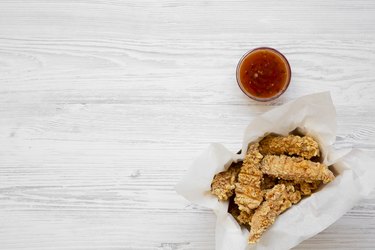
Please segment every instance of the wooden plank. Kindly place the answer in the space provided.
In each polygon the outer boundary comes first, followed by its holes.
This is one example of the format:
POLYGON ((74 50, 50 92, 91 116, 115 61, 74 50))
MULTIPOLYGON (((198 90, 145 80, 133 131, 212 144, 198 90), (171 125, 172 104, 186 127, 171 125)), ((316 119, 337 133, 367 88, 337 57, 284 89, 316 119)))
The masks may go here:
MULTIPOLYGON (((249 2, 228 0, 216 2, 139 1, 82 0, 81 1, 1 1, 0 9, 0 249, 214 249, 214 235, 215 217, 211 211, 189 203, 175 193, 174 186, 185 172, 193 158, 211 142, 220 142, 234 152, 240 148, 243 131, 251 119, 275 106, 309 93, 330 91, 337 110, 338 131, 336 147, 375 150, 375 74, 373 68, 375 61, 375 3, 371 1, 319 1, 303 2, 295 0, 284 2, 274 0, 249 2), (281 98, 266 105, 250 101, 237 87, 234 73, 237 62, 243 53, 257 46, 272 46, 283 52, 290 61, 293 73, 291 86, 281 98)), ((325 231, 301 244, 295 249, 374 249, 375 197, 373 193, 325 231)))

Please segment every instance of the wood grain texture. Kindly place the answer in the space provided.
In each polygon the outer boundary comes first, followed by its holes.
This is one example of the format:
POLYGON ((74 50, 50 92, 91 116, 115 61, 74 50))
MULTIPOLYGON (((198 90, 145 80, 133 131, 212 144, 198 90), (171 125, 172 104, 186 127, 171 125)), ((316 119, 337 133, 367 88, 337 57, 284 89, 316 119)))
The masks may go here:
MULTIPOLYGON (((336 148, 356 147, 371 151, 375 149, 375 2, 369 0, 353 1, 238 1, 122 1, 101 0, 59 1, 0 1, 0 249, 157 249, 164 250, 213 249, 215 217, 211 211, 189 203, 175 193, 174 186, 185 172, 193 158, 211 142, 219 142, 235 152, 240 148, 243 131, 252 118, 276 106, 306 94, 329 90, 337 108, 338 133, 336 148), (291 86, 281 98, 265 105, 251 101, 241 93, 235 82, 235 67, 242 54, 256 46, 272 46, 284 53, 291 63, 293 74, 291 86)), ((295 249, 375 249, 375 192, 367 199, 362 201, 331 227, 300 245, 295 249)))

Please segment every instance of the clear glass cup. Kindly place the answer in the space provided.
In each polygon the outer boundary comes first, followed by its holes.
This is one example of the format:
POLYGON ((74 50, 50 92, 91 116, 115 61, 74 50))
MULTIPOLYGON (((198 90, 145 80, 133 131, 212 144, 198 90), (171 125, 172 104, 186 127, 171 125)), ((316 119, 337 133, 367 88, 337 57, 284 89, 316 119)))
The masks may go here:
POLYGON ((260 47, 249 51, 243 55, 238 64, 236 70, 236 76, 237 82, 239 86, 243 93, 252 99, 258 101, 265 102, 273 100, 277 98, 283 94, 285 92, 289 85, 291 80, 291 70, 290 65, 288 61, 284 55, 275 49, 268 47, 260 47), (253 53, 258 51, 260 50, 264 50, 272 53, 282 60, 285 67, 287 73, 287 77, 284 84, 283 85, 282 89, 274 95, 273 96, 264 98, 260 97, 254 95, 248 91, 246 89, 241 81, 240 76, 240 69, 244 60, 253 53))

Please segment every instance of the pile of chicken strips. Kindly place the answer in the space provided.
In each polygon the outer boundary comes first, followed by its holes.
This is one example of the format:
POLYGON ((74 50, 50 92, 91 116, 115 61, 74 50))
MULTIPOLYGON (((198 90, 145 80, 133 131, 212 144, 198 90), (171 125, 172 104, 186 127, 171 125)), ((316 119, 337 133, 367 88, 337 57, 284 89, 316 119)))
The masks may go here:
POLYGON ((246 227, 250 230, 249 243, 256 243, 264 232, 274 223, 276 218, 294 204, 298 203, 302 198, 310 195, 315 191, 319 190, 323 184, 330 182, 334 179, 334 174, 329 170, 327 166, 319 162, 320 156, 319 144, 311 136, 306 136, 290 135, 286 136, 268 135, 258 142, 250 143, 245 157, 243 162, 234 163, 226 170, 215 175, 211 184, 211 193, 217 196, 220 201, 225 201, 229 200, 229 206, 228 211, 236 220, 241 225, 246 227))

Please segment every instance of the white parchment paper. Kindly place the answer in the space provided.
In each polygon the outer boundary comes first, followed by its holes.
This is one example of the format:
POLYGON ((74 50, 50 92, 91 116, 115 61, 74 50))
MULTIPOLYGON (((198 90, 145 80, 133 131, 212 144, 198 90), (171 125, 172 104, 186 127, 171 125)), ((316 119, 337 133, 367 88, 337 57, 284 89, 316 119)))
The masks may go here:
POLYGON ((220 144, 211 144, 193 163, 186 174, 176 187, 177 192, 193 203, 212 209, 217 216, 216 229, 216 250, 242 250, 246 249, 267 250, 282 250, 291 248, 322 231, 337 220, 348 211, 362 198, 368 196, 375 186, 375 157, 367 152, 359 150, 348 150, 344 153, 335 151, 332 146, 336 136, 336 113, 329 92, 305 96, 276 108, 254 119, 246 128, 243 140, 242 154, 238 155, 228 150, 220 144), (322 151, 324 162, 328 165, 334 164, 334 168, 337 173, 335 180, 327 185, 320 191, 304 199, 279 216, 276 221, 262 237, 258 243, 248 246, 247 241, 249 232, 239 226, 232 216, 227 212, 228 202, 219 202, 216 197, 210 193, 210 184, 215 174, 226 169, 231 163, 243 158, 244 154, 247 150, 248 143, 258 139, 271 132, 285 135, 297 128, 318 140, 322 151))

